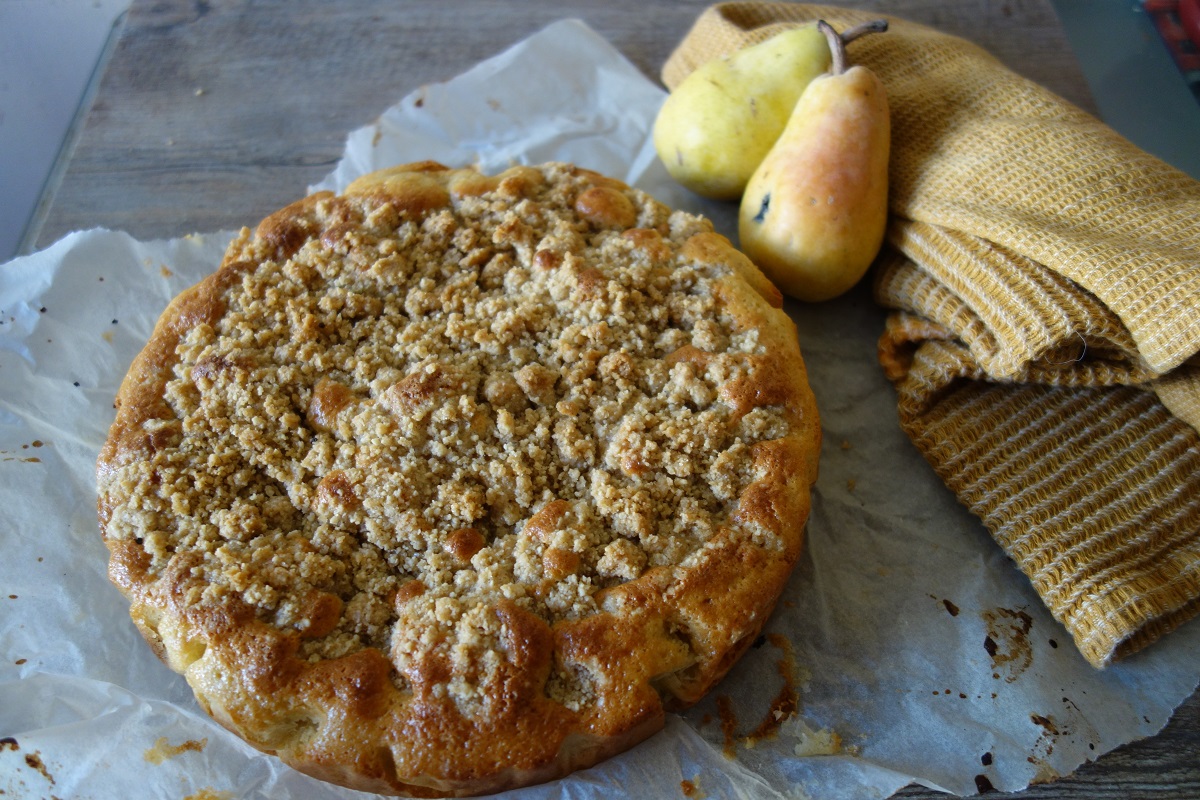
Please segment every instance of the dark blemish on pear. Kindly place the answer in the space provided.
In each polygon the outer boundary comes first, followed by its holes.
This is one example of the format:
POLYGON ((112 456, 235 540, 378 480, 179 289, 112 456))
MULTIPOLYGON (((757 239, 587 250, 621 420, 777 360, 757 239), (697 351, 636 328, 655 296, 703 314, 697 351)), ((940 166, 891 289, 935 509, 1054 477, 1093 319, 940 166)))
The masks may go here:
POLYGON ((769 209, 770 201, 771 197, 769 193, 763 196, 759 210, 753 218, 753 221, 760 223, 764 222, 767 213, 769 209))

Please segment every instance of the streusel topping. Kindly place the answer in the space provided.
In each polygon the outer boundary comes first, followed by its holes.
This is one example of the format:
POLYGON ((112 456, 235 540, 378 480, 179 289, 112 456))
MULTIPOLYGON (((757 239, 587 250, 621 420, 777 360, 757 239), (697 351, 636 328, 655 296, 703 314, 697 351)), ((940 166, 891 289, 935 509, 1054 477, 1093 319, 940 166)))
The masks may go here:
POLYGON ((155 574, 179 552, 199 553, 191 573, 205 579, 195 602, 235 596, 257 608, 261 619, 301 632, 308 660, 338 657, 369 646, 388 652, 400 670, 433 642, 446 642, 454 669, 448 690, 466 706, 504 636, 492 606, 512 601, 551 623, 595 613, 599 591, 657 568, 686 563, 728 520, 740 494, 756 478, 752 445, 788 434, 784 415, 768 405, 746 407, 732 387, 757 379, 758 335, 720 314, 714 284, 730 267, 689 256, 688 241, 712 234, 708 221, 666 208, 645 194, 568 165, 549 165, 437 186, 417 183, 405 204, 375 185, 311 199, 254 236, 245 231, 233 249, 248 266, 223 294, 224 314, 183 334, 165 397, 173 415, 143 425, 158 445, 149 458, 122 465, 114 477, 108 537, 140 539, 155 574))

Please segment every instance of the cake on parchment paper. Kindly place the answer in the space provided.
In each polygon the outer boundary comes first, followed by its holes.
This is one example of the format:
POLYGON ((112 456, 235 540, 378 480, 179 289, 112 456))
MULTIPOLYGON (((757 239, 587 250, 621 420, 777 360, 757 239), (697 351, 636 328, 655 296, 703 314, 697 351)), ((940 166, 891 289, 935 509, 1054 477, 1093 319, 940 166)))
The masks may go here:
POLYGON ((274 214, 233 241, 219 270, 171 302, 119 389, 116 418, 98 462, 99 510, 113 581, 130 601, 133 620, 162 660, 184 675, 204 709, 247 741, 315 777, 370 791, 433 796, 487 793, 559 777, 631 747, 662 727, 665 711, 692 704, 718 681, 761 630, 801 550, 821 435, 796 336, 776 288, 702 218, 672 210, 620 182, 565 163, 515 167, 493 177, 424 161, 366 175, 339 196, 319 192, 274 214))

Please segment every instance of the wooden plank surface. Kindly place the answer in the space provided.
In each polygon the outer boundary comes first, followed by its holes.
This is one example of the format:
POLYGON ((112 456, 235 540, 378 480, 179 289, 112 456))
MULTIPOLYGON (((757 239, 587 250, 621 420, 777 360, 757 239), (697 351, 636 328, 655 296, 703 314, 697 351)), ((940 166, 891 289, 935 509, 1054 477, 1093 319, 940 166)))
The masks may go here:
MULTIPOLYGON (((142 238, 224 229, 260 217, 293 199, 333 168, 346 136, 421 84, 448 79, 559 18, 582 18, 654 80, 663 62, 707 3, 699 0, 609 0, 601 4, 590 0, 476 0, 468 6, 437 0, 374 0, 332 4, 313 0, 232 0, 140 2, 134 1, 54 194, 28 240, 40 249, 70 231, 100 225, 122 229, 142 238)), ((974 39, 1017 70, 1088 108, 1093 101, 1047 0, 944 2, 933 0, 844 3, 893 13, 974 39)))
MULTIPOLYGON (((92 104, 79 121, 77 141, 65 154, 26 242, 41 249, 72 230, 101 226, 125 230, 142 239, 240 227, 295 199, 335 165, 348 132, 372 121, 379 112, 422 84, 448 79, 559 18, 582 18, 652 78, 707 2, 643 0, 477 0, 469 4, 434 0, 360 0, 335 4, 319 0, 135 0, 109 52, 92 104)), ((978 42, 1011 67, 1091 111, 1095 107, 1048 0, 877 0, 842 3, 927 23, 978 42)), ((1161 735, 1117 749, 1066 778, 1009 796, 1019 798, 1159 798, 1191 800, 1200 796, 1200 695, 1191 696, 1161 735)), ((911 786, 897 797, 928 800, 945 795, 911 786)))

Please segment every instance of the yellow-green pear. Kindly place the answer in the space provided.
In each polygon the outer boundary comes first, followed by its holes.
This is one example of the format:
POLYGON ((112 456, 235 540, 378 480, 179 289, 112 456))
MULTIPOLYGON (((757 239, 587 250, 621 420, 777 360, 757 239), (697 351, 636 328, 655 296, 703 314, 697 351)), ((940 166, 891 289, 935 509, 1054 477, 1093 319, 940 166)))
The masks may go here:
POLYGON ((805 301, 824 301, 849 290, 865 273, 881 247, 887 216, 887 175, 890 146, 889 110, 884 86, 874 73, 862 65, 846 68, 844 44, 831 27, 822 21, 818 25, 826 37, 834 59, 830 73, 813 79, 799 99, 781 136, 751 177, 739 209, 739 246, 785 293, 805 301))
MULTIPOLYGON (((760 43, 704 63, 684 79, 666 99, 656 118, 652 136, 658 156, 674 179, 704 197, 728 200, 740 197, 750 177, 783 130, 795 104, 810 81, 827 70, 831 62, 830 48, 815 23, 786 30, 760 43)), ((870 22, 845 31, 846 41, 879 28, 882 22, 870 22)))

